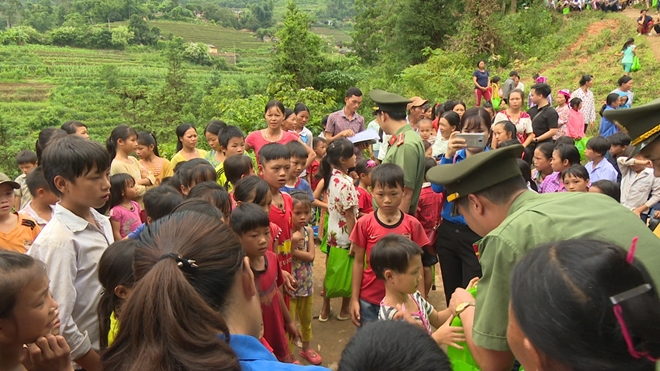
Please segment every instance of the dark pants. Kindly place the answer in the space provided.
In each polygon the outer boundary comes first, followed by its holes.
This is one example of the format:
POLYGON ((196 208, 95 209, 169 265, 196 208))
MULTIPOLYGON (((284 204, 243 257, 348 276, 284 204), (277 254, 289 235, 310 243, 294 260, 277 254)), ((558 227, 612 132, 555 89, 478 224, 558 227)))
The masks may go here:
POLYGON ((445 220, 439 226, 437 232, 436 248, 441 268, 444 288, 447 303, 449 303, 451 296, 457 288, 461 287, 465 288, 472 278, 482 276, 481 267, 472 245, 481 238, 466 225, 449 222, 445 220))

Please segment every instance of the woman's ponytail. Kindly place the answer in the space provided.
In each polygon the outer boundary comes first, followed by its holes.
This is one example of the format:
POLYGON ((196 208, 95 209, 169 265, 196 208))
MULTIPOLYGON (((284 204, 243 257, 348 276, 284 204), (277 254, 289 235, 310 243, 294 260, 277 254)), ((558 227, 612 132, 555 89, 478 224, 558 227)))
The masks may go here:
MULTIPOLYGON (((322 192, 324 192, 328 189, 329 183, 331 176, 332 171, 332 167, 329 161, 328 154, 326 154, 321 160, 319 170, 317 174, 318 178, 325 180, 324 181, 322 192)), ((333 145, 333 141, 328 148, 333 145)))
POLYGON ((104 371, 158 371, 203 370, 241 371, 238 359, 228 343, 230 338, 228 326, 221 314, 230 300, 229 296, 238 274, 242 271, 245 254, 235 234, 223 223, 208 215, 188 211, 175 213, 160 219, 153 223, 142 233, 134 254, 133 269, 137 282, 119 317, 120 327, 116 340, 102 357, 104 371))

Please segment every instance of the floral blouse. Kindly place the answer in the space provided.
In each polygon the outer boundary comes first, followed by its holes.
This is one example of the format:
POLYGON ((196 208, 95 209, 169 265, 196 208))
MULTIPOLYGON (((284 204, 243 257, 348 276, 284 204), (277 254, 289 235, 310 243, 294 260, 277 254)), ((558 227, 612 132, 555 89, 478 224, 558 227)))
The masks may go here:
POLYGON ((596 112, 595 107, 594 96, 592 91, 588 89, 586 94, 580 87, 571 94, 571 98, 580 98, 582 101, 582 108, 579 110, 583 113, 585 124, 589 124, 595 122, 596 118, 596 112))
POLYGON ((570 109, 567 104, 562 107, 558 106, 556 109, 558 116, 558 129, 557 133, 553 137, 554 141, 559 137, 567 135, 567 124, 569 117, 570 109))
POLYGON ((329 214, 328 225, 328 246, 333 246, 347 249, 350 248, 350 232, 347 227, 346 211, 352 209, 355 216, 357 216, 359 199, 358 193, 354 185, 351 177, 336 169, 333 169, 328 188, 328 210, 329 214))

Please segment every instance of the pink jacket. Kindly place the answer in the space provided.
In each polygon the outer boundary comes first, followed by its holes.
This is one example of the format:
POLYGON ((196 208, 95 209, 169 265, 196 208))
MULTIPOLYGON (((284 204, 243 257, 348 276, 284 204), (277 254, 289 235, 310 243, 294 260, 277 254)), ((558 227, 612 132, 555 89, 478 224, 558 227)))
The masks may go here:
POLYGON ((582 138, 585 136, 584 125, 584 117, 581 111, 576 111, 573 109, 569 109, 569 116, 568 121, 566 125, 567 135, 573 139, 582 138))

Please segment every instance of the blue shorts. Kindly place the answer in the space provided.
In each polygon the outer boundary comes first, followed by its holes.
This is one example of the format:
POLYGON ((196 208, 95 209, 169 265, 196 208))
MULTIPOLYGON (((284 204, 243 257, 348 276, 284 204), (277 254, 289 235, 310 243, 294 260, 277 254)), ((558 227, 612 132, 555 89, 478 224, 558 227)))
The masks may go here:
POLYGON ((378 321, 378 314, 380 309, 380 305, 372 304, 361 299, 359 299, 360 307, 360 325, 363 326, 369 322, 378 321))

